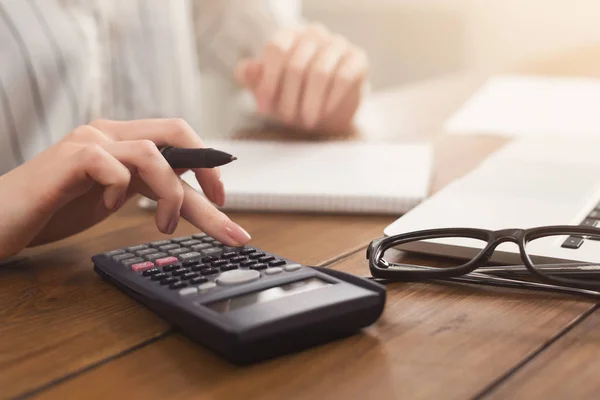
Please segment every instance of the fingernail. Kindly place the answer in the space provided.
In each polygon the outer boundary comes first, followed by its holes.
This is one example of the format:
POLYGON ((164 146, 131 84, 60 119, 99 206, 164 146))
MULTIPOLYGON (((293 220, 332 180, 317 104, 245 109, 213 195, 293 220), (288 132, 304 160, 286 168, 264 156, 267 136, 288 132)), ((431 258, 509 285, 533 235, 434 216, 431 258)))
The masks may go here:
POLYGON ((312 129, 315 127, 316 123, 316 117, 312 116, 310 116, 305 119, 305 124, 308 129, 312 129))
POLYGON ((177 227, 179 220, 179 214, 172 219, 168 227, 167 232, 169 234, 173 234, 175 231, 177 227))
POLYGON ((112 208, 112 210, 116 211, 122 207, 126 200, 126 193, 123 193, 117 200, 114 204, 112 208))
POLYGON ((252 237, 242 228, 238 225, 231 221, 229 221, 225 228, 225 231, 228 237, 234 241, 238 245, 242 245, 248 242, 252 237))
POLYGON ((269 105, 268 101, 263 97, 263 98, 259 100, 259 111, 260 113, 265 115, 268 113, 269 105))

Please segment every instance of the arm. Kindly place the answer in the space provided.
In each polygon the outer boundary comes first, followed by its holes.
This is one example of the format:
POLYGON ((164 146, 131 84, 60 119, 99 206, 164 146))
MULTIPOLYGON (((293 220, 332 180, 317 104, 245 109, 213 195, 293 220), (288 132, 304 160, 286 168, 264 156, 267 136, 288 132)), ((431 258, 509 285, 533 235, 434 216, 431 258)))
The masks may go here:
POLYGON ((323 27, 301 23, 297 17, 286 17, 273 6, 273 2, 265 0, 232 0, 217 2, 206 0, 194 0, 198 52, 202 68, 216 71, 234 87, 235 83, 242 85, 255 101, 257 113, 263 120, 314 134, 347 134, 351 132, 354 115, 359 107, 366 78, 367 61, 364 52, 350 44, 342 37, 332 34, 323 27))

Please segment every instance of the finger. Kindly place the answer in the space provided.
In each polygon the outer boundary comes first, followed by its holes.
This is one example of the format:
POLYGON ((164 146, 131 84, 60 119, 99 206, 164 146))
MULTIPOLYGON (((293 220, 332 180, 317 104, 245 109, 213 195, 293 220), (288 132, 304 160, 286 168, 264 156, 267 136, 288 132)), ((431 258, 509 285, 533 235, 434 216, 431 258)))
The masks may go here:
POLYGON ((253 60, 245 60, 240 62, 236 69, 236 74, 235 72, 236 79, 241 85, 253 91, 254 91, 260 82, 262 75, 262 70, 263 66, 259 61, 253 60))
MULTIPOLYGON (((351 89, 359 87, 366 74, 367 59, 365 53, 359 50, 353 50, 347 54, 334 77, 331 91, 325 109, 326 116, 331 115, 339 105, 342 100, 351 89)), ((361 90, 357 90, 358 96, 361 90)))
POLYGON ((68 179, 69 185, 84 181, 90 178, 94 181, 105 187, 103 198, 105 207, 110 210, 116 210, 125 202, 127 191, 131 178, 131 173, 125 166, 100 146, 96 144, 88 144, 81 147, 75 156, 76 162, 72 164, 70 171, 72 175, 68 179))
POLYGON ((93 143, 100 145, 113 142, 114 140, 100 130, 93 126, 89 125, 81 125, 68 134, 63 140, 74 143, 87 144, 93 143))
POLYGON ((156 214, 156 225, 162 233, 172 234, 175 230, 179 221, 180 210, 184 195, 179 178, 162 155, 154 142, 147 140, 139 140, 137 141, 118 141, 102 146, 105 150, 122 163, 135 170, 140 177, 152 192, 158 204, 156 214))
MULTIPOLYGON (((160 147, 170 145, 170 146, 186 148, 204 148, 204 143, 195 131, 184 121, 180 119, 143 119, 145 120, 125 121, 111 121, 103 120, 95 121, 90 124, 118 140, 150 140, 160 147)), ((220 179, 220 173, 219 168, 199 168, 194 170, 197 179, 204 192, 209 199, 218 205, 223 205, 225 201, 225 195, 223 183, 220 179)))
POLYGON ((241 227, 229 219, 225 214, 220 211, 209 202, 199 193, 189 186, 187 183, 183 182, 184 197, 184 201, 181 208, 181 216, 202 231, 219 241, 230 246, 241 246, 247 243, 251 238, 249 234, 241 227))
POLYGON ((265 114, 272 113, 275 101, 282 76, 284 66, 289 54, 293 50, 298 34, 297 29, 285 29, 278 32, 274 37, 267 45, 262 58, 264 67, 263 78, 256 91, 257 93, 258 106, 259 112, 265 114))
POLYGON ((325 112, 321 109, 326 104, 326 100, 331 89, 333 78, 342 60, 348 49, 348 44, 343 38, 337 37, 327 46, 320 52, 312 67, 308 72, 301 110, 302 120, 307 128, 314 128, 325 112))
POLYGON ((323 37, 319 31, 311 29, 304 36, 299 39, 297 45, 292 52, 286 65, 282 82, 278 102, 278 112, 282 119, 288 123, 294 123, 297 119, 301 99, 307 71, 310 67, 312 61, 320 49, 323 37))

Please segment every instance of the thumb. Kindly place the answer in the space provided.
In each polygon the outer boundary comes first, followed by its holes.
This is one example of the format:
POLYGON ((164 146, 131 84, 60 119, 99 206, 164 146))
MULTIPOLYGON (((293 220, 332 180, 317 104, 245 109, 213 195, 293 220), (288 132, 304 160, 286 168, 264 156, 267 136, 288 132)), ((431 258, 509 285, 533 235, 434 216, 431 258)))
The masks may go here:
POLYGON ((262 77, 263 70, 263 66, 261 62, 254 60, 242 60, 238 65, 235 73, 237 81, 242 85, 250 89, 254 89, 258 84, 262 77))

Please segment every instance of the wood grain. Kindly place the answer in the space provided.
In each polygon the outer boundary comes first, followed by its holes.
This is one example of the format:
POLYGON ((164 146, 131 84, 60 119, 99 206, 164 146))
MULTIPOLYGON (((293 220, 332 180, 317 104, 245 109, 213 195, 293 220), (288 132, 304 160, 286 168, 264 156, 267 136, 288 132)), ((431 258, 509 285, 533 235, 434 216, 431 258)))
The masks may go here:
POLYGON ((597 309, 592 314, 555 342, 545 351, 516 372, 489 394, 486 398, 495 399, 517 398, 529 399, 533 398, 554 399, 591 399, 600 397, 600 383, 597 378, 600 362, 600 314, 597 309))
MULTIPOLYGON (((121 398, 228 399, 311 399, 320 398, 343 399, 458 399, 471 398, 506 371, 540 347, 554 335, 593 305, 589 300, 543 293, 452 284, 396 283, 389 285, 389 297, 384 314, 380 320, 361 334, 299 353, 246 368, 234 367, 179 334, 175 334, 52 388, 35 397, 41 399, 60 399, 83 396, 89 399, 121 398)), ((332 267, 363 276, 368 273, 364 253, 360 251, 332 267)))
MULTIPOLYGON (((61 242, 26 251, 19 263, 0 267, 0 338, 0 398, 10 397, 36 388, 159 336, 171 328, 168 324, 102 280, 93 272, 90 257, 97 253, 124 246, 165 238, 155 227, 153 214, 138 210, 132 202, 117 215, 88 231, 61 242)), ((304 263, 318 265, 334 260, 339 256, 364 246, 375 237, 379 236, 386 225, 394 219, 389 216, 363 218, 355 216, 333 215, 235 214, 231 217, 245 226, 254 237, 252 244, 304 263)), ((198 231, 185 221, 174 235, 185 235, 198 231)))

